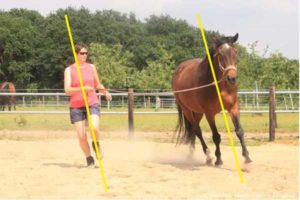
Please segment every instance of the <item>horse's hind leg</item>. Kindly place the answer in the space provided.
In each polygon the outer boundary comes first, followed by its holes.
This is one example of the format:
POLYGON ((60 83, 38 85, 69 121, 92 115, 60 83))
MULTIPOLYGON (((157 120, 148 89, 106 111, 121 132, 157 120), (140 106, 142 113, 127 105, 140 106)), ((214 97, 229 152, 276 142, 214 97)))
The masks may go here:
POLYGON ((199 133, 199 122, 200 118, 196 118, 194 115, 194 113, 183 105, 180 105, 181 108, 184 115, 184 118, 185 128, 188 133, 187 139, 190 144, 190 154, 192 155, 194 151, 195 147, 196 134, 197 136, 199 133))
POLYGON ((197 122, 195 125, 194 130, 196 135, 199 139, 201 143, 203 151, 207 157, 206 158, 206 163, 207 165, 211 165, 212 163, 212 159, 210 155, 210 151, 207 146, 204 140, 201 129, 199 125, 199 123, 201 120, 203 116, 203 114, 199 114, 193 113, 194 117, 197 122))
POLYGON ((16 99, 13 95, 12 100, 12 105, 14 109, 15 112, 16 110, 16 99))
POLYGON ((220 146, 221 138, 220 134, 219 134, 215 124, 215 117, 212 115, 206 115, 207 120, 212 131, 213 137, 213 141, 216 147, 215 154, 217 159, 215 163, 216 166, 222 165, 223 163, 222 158, 221 160, 221 155, 220 146))

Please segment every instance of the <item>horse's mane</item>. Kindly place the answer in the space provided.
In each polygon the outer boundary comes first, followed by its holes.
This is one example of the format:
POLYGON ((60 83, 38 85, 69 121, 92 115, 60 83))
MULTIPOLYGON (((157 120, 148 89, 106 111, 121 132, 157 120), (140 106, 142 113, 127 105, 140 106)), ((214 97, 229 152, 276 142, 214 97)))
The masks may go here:
MULTIPOLYGON (((218 39, 215 39, 215 40, 212 45, 209 49, 210 56, 213 56, 218 48, 220 46, 226 43, 228 43, 232 44, 231 39, 233 38, 231 37, 222 37, 218 39)), ((188 60, 193 59, 191 58, 185 58, 180 60, 176 63, 176 67, 177 66, 181 63, 188 60)), ((207 59, 207 55, 206 53, 204 59, 207 59)), ((201 59, 203 58, 198 58, 201 59)))

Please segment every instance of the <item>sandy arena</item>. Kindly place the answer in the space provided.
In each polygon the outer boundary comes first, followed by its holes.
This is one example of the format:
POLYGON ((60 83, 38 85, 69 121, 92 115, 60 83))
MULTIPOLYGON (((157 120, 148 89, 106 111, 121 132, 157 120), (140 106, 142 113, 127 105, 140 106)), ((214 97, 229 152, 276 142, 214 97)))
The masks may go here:
MULTIPOLYGON (((198 145, 194 157, 189 157, 189 148, 185 146, 176 147, 174 144, 136 139, 132 141, 114 138, 104 138, 102 142, 105 157, 103 161, 104 171, 108 186, 108 193, 104 192, 104 190, 99 168, 85 168, 86 164, 77 140, 73 132, 37 132, 5 131, 0 134, 0 186, 0 199, 130 199, 246 199, 299 199, 298 190, 299 186, 298 177, 298 145, 271 143, 267 143, 257 146, 248 146, 251 158, 254 162, 247 168, 250 172, 243 172, 245 182, 241 183, 230 146, 226 145, 221 146, 222 157, 224 164, 219 168, 205 165, 205 158, 198 145)), ((244 169, 240 146, 238 144, 236 148, 242 168, 244 169)), ((214 145, 210 143, 209 147, 214 153, 214 145)))

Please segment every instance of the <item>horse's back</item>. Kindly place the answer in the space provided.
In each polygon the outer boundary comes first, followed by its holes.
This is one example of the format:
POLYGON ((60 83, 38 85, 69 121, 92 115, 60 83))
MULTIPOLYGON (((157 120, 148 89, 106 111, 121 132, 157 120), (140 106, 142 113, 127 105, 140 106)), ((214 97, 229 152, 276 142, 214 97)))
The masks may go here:
POLYGON ((196 58, 192 59, 186 60, 180 63, 177 67, 177 68, 173 74, 172 81, 172 85, 173 89, 177 88, 179 87, 177 87, 179 83, 186 82, 185 80, 181 80, 180 82, 180 79, 189 79, 190 75, 195 73, 199 65, 200 65, 202 61, 203 60, 199 58, 196 58))
POLYGON ((201 63, 203 59, 199 58, 195 58, 191 59, 185 60, 178 64, 175 73, 180 73, 181 71, 187 67, 191 67, 196 66, 201 64, 199 63, 201 63))

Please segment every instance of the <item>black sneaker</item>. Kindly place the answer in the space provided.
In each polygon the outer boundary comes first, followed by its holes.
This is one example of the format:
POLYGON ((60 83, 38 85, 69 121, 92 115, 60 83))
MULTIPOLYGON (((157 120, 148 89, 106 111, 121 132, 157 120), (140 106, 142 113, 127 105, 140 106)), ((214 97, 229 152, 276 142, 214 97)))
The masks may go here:
MULTIPOLYGON (((101 161, 102 160, 104 156, 103 153, 103 152, 99 143, 99 141, 96 142, 99 152, 100 156, 101 161)), ((96 155, 96 149, 95 144, 96 143, 92 142, 92 146, 95 153, 96 155)), ((96 156, 97 158, 97 155, 96 156)))
POLYGON ((91 156, 87 157, 86 156, 87 166, 87 167, 91 167, 95 165, 94 158, 91 156))

